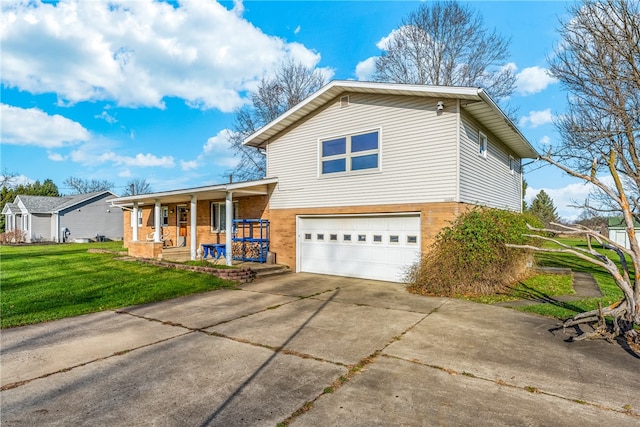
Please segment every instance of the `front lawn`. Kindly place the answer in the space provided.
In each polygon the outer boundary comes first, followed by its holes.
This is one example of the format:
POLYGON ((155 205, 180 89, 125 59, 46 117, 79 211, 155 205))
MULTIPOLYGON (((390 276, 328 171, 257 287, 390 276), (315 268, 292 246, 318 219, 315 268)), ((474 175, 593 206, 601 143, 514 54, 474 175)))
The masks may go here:
POLYGON ((0 326, 4 328, 35 323, 106 310, 168 299, 184 295, 235 286, 233 282, 220 279, 212 275, 174 269, 168 269, 136 262, 118 260, 119 255, 115 253, 90 253, 86 251, 91 248, 122 250, 122 242, 105 242, 107 243, 0 246, 0 307, 1 319, 0 326))

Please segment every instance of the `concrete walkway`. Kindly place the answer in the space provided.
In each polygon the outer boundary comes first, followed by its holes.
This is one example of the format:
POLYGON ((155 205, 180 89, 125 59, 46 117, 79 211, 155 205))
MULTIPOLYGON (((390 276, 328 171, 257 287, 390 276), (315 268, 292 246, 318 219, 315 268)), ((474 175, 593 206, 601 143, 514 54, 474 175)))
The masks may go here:
POLYGON ((286 420, 299 426, 454 425, 526 425, 637 426, 640 422, 640 358, 630 350, 602 341, 566 343, 569 336, 554 330, 555 321, 502 308, 449 299, 419 297, 405 292, 403 286, 389 283, 306 274, 290 274, 243 285, 241 290, 221 290, 163 302, 1 331, 1 422, 3 426, 94 426, 149 425, 172 426, 273 426, 286 420))

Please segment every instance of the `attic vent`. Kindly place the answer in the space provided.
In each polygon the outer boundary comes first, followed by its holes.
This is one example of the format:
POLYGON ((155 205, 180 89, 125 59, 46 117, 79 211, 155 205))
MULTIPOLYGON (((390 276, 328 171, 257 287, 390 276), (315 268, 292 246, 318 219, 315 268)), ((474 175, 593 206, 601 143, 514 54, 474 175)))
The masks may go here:
POLYGON ((349 106, 349 96, 344 96, 340 98, 340 107, 343 108, 349 106))

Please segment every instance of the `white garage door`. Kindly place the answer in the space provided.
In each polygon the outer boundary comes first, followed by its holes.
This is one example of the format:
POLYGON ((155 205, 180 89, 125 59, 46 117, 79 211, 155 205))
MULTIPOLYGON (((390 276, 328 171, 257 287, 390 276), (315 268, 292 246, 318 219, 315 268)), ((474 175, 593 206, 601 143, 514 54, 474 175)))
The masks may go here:
POLYGON ((420 252, 420 218, 418 214, 410 215, 376 216, 312 217, 299 217, 298 228, 298 271, 399 282, 403 280, 406 267, 418 259, 420 252))

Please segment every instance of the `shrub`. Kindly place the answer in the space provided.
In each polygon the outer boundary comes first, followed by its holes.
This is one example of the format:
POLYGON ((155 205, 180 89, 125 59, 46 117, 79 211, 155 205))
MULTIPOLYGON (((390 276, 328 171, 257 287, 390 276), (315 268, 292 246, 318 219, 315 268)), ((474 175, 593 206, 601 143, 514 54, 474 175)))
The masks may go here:
POLYGON ((26 240, 26 233, 21 230, 14 230, 12 231, 8 231, 0 234, 0 244, 22 243, 26 240))
POLYGON ((524 244, 537 244, 523 234, 531 233, 526 224, 541 226, 540 220, 529 214, 523 214, 497 209, 475 208, 459 216, 449 227, 445 227, 439 234, 428 252, 424 254, 421 260, 410 268, 407 274, 408 291, 425 295, 454 296, 464 295, 473 296, 494 294, 504 290, 508 286, 525 277, 532 259, 531 254, 525 250, 506 248, 505 243, 524 244))

